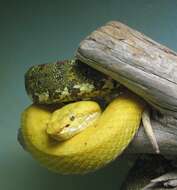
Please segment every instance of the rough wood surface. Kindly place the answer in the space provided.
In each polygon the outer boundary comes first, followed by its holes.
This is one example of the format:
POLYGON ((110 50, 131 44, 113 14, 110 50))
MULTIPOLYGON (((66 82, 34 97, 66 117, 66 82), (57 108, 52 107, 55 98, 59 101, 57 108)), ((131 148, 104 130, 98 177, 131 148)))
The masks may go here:
MULTIPOLYGON (((166 154, 177 154, 177 79, 177 53, 162 45, 154 41, 148 37, 138 32, 119 22, 108 22, 105 26, 99 28, 82 41, 77 51, 76 56, 77 58, 96 69, 110 76, 125 86, 129 89, 145 99, 153 108, 162 113, 153 112, 151 120, 160 149, 161 153, 166 154)), ((144 153, 152 153, 153 150, 143 128, 141 127, 139 132, 129 147, 127 152, 144 153)))
MULTIPOLYGON (((160 149, 160 153, 166 155, 172 155, 176 157, 177 155, 177 120, 172 117, 173 116, 159 116, 158 112, 154 113, 151 119, 151 123, 160 149)), ((134 139, 129 146, 126 151, 128 153, 155 153, 149 140, 146 135, 143 127, 140 127, 140 128, 137 134, 134 139)))
POLYGON ((99 28, 81 42, 77 52, 77 58, 115 79, 142 97, 155 107, 163 112, 163 113, 173 115, 177 118, 177 54, 173 51, 138 32, 121 23, 113 21, 115 22, 110 22, 104 26, 99 28))

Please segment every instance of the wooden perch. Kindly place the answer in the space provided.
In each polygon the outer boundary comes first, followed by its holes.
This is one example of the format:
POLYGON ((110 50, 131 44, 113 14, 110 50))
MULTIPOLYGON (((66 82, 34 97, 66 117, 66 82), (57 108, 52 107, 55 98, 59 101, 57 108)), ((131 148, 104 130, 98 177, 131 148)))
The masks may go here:
MULTIPOLYGON (((160 153, 162 154, 173 155, 177 156, 177 124, 176 126, 177 120, 173 118, 170 116, 160 116, 163 118, 159 118, 159 116, 154 113, 154 117, 156 115, 157 119, 153 118, 151 119, 151 123, 153 127, 154 132, 157 139, 158 144, 160 148, 160 153)), ((137 134, 126 151, 126 153, 155 153, 149 140, 146 135, 143 127, 140 127, 140 128, 137 134)))
POLYGON ((100 71, 110 76, 124 85, 142 97, 152 105, 165 113, 177 116, 177 54, 171 50, 123 24, 118 22, 109 22, 109 23, 93 32, 93 33, 80 43, 77 53, 77 58, 100 71))
MULTIPOLYGON (((177 155, 177 53, 158 43, 138 32, 119 22, 109 22, 109 23, 93 32, 92 34, 82 41, 77 51, 76 57, 85 63, 98 70, 110 76, 125 86, 129 89, 143 98, 151 105, 153 109, 160 111, 158 112, 153 112, 151 120, 160 149, 161 153, 177 155)), ((127 150, 128 152, 143 153, 152 153, 153 150, 142 128, 140 130, 136 137, 127 150)))

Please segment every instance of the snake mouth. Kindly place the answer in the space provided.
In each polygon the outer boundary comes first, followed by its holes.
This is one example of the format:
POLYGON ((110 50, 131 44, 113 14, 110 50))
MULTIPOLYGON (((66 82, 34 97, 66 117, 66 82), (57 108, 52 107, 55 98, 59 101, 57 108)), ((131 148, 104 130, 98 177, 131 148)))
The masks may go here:
MULTIPOLYGON (((62 126, 56 131, 51 130, 52 125, 51 127, 48 123, 48 126, 46 130, 47 135, 48 135, 52 138, 60 142, 65 141, 69 139, 78 134, 87 128, 95 124, 101 113, 97 111, 93 112, 95 113, 86 114, 88 115, 83 114, 79 116, 72 116, 75 119, 71 119, 71 117, 70 116, 70 120, 67 119, 68 123, 64 124, 64 126, 62 126)), ((57 125, 60 126, 60 122, 58 122, 57 125)), ((62 119, 65 120, 65 118, 62 119)), ((66 117, 68 117, 67 115, 66 117)))

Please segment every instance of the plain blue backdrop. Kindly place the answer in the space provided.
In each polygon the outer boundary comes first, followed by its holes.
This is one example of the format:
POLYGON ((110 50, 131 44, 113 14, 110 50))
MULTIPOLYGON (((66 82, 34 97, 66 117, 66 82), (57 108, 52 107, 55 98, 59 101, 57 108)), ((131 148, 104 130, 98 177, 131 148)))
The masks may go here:
POLYGON ((33 160, 29 154, 23 151, 16 140, 17 130, 20 125, 20 114, 25 107, 31 103, 25 92, 24 85, 24 72, 31 66, 37 64, 51 62, 64 59, 72 58, 81 40, 98 27, 111 20, 118 20, 144 33, 159 42, 177 51, 177 0, 90 0, 86 1, 82 0, 72 0, 44 1, 33 0, 29 1, 25 0, 18 1, 0 0, 0 102, 0 189, 3 190, 48 190, 52 189, 77 190, 87 189, 118 190, 122 181, 127 173, 128 163, 126 160, 114 162, 107 167, 94 173, 83 176, 63 176, 52 173, 41 167, 33 160))

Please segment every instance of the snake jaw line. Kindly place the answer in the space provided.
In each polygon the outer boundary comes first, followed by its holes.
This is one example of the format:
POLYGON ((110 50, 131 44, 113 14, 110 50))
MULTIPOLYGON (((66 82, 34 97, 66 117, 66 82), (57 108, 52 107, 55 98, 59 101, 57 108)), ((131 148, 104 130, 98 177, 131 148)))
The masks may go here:
POLYGON ((145 132, 151 143, 153 148, 158 155, 160 152, 159 146, 158 145, 157 140, 153 131, 153 130, 150 120, 150 115, 148 107, 147 109, 146 107, 142 115, 142 120, 143 126, 145 130, 145 132))
POLYGON ((57 133, 57 138, 62 139, 64 141, 69 139, 81 132, 87 128, 91 126, 92 126, 93 122, 97 120, 97 119, 100 115, 100 113, 99 112, 95 112, 95 113, 84 116, 82 118, 83 121, 78 125, 77 126, 75 125, 71 126, 73 125, 68 124, 62 128, 62 130, 57 133))

